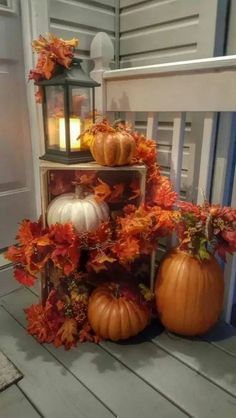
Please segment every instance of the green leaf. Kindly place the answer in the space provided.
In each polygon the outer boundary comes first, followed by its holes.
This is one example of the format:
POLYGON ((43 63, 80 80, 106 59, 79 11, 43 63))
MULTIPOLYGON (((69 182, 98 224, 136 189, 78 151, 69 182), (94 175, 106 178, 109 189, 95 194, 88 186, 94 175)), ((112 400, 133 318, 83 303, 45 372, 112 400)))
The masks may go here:
POLYGON ((209 254, 206 247, 207 240, 204 238, 203 237, 200 241, 200 243, 198 253, 200 260, 202 260, 202 261, 206 259, 209 259, 209 254))

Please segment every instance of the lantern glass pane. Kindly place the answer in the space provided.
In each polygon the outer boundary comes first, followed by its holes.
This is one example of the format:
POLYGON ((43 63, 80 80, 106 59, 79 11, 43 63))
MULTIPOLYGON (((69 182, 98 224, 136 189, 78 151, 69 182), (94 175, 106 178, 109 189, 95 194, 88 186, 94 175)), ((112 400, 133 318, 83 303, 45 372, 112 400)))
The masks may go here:
POLYGON ((92 88, 73 86, 69 87, 70 127, 70 140, 71 152, 80 150, 89 149, 89 140, 90 136, 87 136, 82 139, 78 138, 81 133, 88 128, 93 122, 92 94, 92 88))
POLYGON ((64 95, 64 90, 63 86, 47 86, 45 89, 46 108, 46 112, 47 136, 47 145, 48 149, 62 151, 66 151, 66 132, 65 128, 64 95))

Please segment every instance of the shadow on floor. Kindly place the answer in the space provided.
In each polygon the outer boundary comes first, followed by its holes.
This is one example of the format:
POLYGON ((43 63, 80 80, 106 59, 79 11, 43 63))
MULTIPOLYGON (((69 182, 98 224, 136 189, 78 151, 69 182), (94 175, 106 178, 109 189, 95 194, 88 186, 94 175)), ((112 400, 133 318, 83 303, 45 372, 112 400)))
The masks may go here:
MULTIPOLYGON (((77 348, 66 351, 62 348, 57 349, 50 345, 41 346, 27 332, 23 327, 25 323, 22 307, 29 305, 33 300, 31 295, 25 290, 17 290, 11 297, 5 298, 4 307, 10 314, 2 312, 0 336, 4 351, 8 351, 10 359, 16 357, 20 363, 31 362, 34 368, 43 364, 56 363, 56 367, 62 375, 70 371, 83 380, 87 380, 87 375, 92 375, 93 379, 107 371, 117 371, 122 369, 127 362, 127 355, 132 361, 132 370, 137 371, 141 367, 156 367, 158 372, 159 360, 165 359, 172 362, 180 362, 202 374, 218 382, 224 381, 224 385, 232 387, 236 382, 236 359, 219 350, 208 342, 194 338, 184 338, 164 332, 163 326, 155 319, 146 330, 137 336, 126 341, 114 343, 105 342, 100 346, 92 343, 78 344, 77 348), (124 364, 122 366, 119 360, 124 364)), ((213 329, 207 336, 208 341, 219 341, 230 337, 236 334, 236 330, 232 327, 225 327, 222 322, 221 332, 213 329)))

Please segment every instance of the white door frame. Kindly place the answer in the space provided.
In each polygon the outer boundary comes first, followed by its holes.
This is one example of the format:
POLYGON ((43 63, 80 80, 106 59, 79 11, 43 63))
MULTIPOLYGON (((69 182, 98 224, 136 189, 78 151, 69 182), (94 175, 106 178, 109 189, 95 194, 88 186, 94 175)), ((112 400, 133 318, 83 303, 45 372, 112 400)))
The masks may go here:
POLYGON ((21 15, 23 31, 22 30, 25 70, 25 74, 27 97, 30 126, 31 140, 35 188, 36 208, 37 216, 39 217, 41 213, 40 192, 39 165, 38 157, 44 153, 44 138, 43 133, 42 112, 41 105, 36 103, 34 94, 35 92, 35 88, 32 81, 29 84, 28 79, 29 71, 35 66, 36 58, 32 52, 31 45, 33 40, 38 38, 40 34, 44 35, 49 32, 48 0, 20 0, 21 8, 21 15))

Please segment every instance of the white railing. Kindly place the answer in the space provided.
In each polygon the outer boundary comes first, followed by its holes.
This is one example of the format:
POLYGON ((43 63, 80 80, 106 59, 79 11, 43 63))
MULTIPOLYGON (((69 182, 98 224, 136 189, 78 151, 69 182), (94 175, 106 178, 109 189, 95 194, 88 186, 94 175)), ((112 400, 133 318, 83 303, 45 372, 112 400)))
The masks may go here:
MULTIPOLYGON (((201 143, 201 153, 199 161, 199 170, 196 202, 201 204, 205 198, 217 196, 219 200, 214 202, 224 204, 224 196, 230 193, 232 206, 236 206, 236 179, 234 175, 233 190, 229 190, 229 176, 228 165, 232 155, 236 128, 235 124, 236 100, 236 56, 222 57, 147 66, 117 70, 109 70, 109 63, 113 58, 113 46, 108 36, 104 33, 98 33, 91 44, 91 57, 96 65, 90 75, 101 84, 96 97, 96 104, 97 110, 111 118, 115 112, 125 112, 125 119, 134 123, 138 112, 147 112, 147 136, 156 139, 158 128, 158 118, 161 112, 173 112, 173 128, 170 171, 170 177, 176 191, 180 193, 180 186, 185 128, 186 112, 204 112, 201 143), (223 143, 223 155, 215 155, 216 137, 219 112, 227 116, 227 128, 223 122, 224 131, 220 139, 223 143), (212 190, 214 168, 216 168, 214 176, 214 190, 212 190)), ((225 272, 225 300, 223 318, 230 323, 236 272, 236 256, 230 257, 225 272)))

